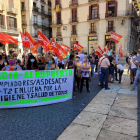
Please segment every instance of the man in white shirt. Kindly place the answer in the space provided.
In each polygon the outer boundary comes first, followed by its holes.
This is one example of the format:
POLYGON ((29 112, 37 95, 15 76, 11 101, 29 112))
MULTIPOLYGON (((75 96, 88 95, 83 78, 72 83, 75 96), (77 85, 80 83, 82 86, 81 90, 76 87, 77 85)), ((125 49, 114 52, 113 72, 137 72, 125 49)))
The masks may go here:
POLYGON ((118 64, 117 67, 119 75, 119 83, 121 83, 122 76, 124 71, 124 69, 122 65, 118 64))
POLYGON ((137 68, 136 62, 134 62, 134 60, 137 56, 137 52, 133 52, 133 57, 131 57, 130 62, 131 68, 131 72, 132 80, 134 80, 130 82, 133 82, 135 79, 137 68))
POLYGON ((80 58, 80 61, 83 62, 83 58, 85 55, 84 54, 84 50, 81 50, 81 54, 79 54, 80 58))

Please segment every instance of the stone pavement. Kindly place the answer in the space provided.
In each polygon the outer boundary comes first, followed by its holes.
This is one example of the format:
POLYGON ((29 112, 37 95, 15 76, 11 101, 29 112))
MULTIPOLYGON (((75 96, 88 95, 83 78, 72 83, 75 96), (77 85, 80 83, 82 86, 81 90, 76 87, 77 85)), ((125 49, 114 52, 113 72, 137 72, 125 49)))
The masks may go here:
POLYGON ((111 84, 108 86, 112 89, 108 91, 102 90, 97 94, 97 95, 84 109, 73 121, 65 130, 59 137, 57 140, 137 140, 137 92, 136 90, 132 92, 132 90, 131 92, 132 86, 130 86, 129 75, 127 75, 127 65, 123 66, 126 68, 124 72, 122 83, 121 85, 117 83, 111 84))

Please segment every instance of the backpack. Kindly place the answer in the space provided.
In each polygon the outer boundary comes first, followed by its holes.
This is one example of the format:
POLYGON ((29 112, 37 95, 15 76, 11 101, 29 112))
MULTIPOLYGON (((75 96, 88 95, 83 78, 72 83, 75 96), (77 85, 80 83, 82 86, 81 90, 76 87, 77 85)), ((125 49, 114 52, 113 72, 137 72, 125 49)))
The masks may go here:
POLYGON ((126 57, 126 61, 128 64, 128 61, 129 57, 126 57))

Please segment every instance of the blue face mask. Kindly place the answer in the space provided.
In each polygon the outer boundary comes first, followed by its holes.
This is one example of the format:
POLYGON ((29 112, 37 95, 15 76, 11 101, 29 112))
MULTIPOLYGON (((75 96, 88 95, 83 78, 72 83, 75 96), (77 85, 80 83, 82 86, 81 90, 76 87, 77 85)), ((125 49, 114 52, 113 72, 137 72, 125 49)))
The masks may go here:
POLYGON ((25 60, 28 61, 28 59, 25 60))
POLYGON ((17 58, 18 57, 14 57, 15 61, 17 58))
POLYGON ((52 64, 52 61, 50 59, 49 64, 52 64))
POLYGON ((76 58, 76 61, 79 61, 79 58, 76 58))
POLYGON ((35 59, 30 59, 30 60, 32 63, 35 62, 35 59))

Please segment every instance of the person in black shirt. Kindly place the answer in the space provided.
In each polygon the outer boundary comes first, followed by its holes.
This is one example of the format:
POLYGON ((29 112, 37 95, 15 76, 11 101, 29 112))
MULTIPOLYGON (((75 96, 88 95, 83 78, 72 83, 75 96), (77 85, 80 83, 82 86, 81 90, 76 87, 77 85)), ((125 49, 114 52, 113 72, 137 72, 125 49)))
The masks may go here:
POLYGON ((114 70, 115 60, 113 56, 112 55, 108 57, 109 61, 110 61, 109 74, 109 82, 112 83, 114 82, 110 80, 114 77, 114 70))
POLYGON ((3 57, 3 53, 0 52, 0 71, 7 65, 9 65, 8 61, 2 58, 5 58, 3 57))

